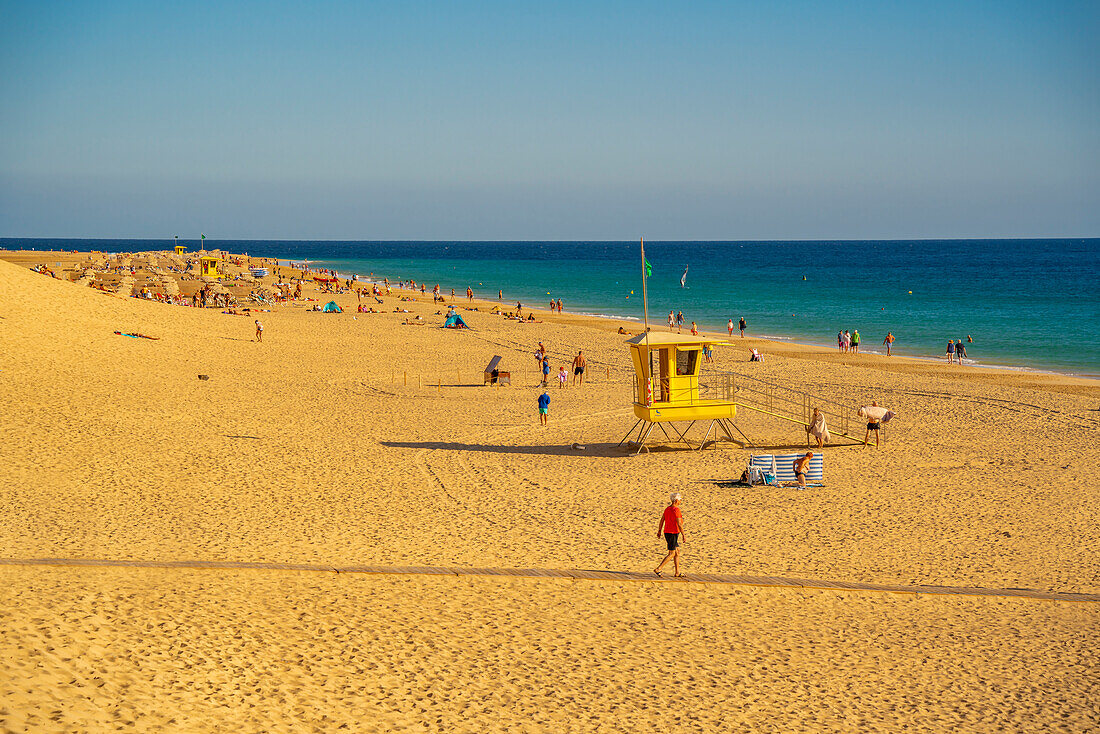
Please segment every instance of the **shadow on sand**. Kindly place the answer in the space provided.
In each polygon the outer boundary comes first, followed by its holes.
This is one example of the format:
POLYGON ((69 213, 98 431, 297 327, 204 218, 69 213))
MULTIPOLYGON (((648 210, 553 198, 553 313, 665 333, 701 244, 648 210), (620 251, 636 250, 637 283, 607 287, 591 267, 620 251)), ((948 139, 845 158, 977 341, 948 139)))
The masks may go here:
POLYGON ((571 444, 557 445, 538 445, 516 446, 493 444, 472 444, 468 443, 428 441, 421 442, 381 441, 381 445, 394 448, 464 451, 506 454, 593 457, 624 457, 628 455, 624 449, 618 447, 613 443, 586 443, 583 448, 574 449, 571 444))

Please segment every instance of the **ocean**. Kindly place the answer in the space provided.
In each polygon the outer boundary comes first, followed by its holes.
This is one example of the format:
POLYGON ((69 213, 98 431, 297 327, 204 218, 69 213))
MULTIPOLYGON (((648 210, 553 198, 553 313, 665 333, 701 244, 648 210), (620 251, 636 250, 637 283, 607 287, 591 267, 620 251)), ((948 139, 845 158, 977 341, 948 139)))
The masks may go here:
MULTIPOLYGON (((859 330, 864 351, 884 353, 883 338, 893 332, 895 354, 943 359, 948 339, 963 339, 973 363, 1100 376, 1100 239, 1005 240, 646 242, 652 275, 648 280, 650 326, 664 329, 670 308, 707 330, 724 330, 728 319, 746 318, 749 335, 835 346, 837 330, 859 330)), ((495 299, 501 289, 507 302, 544 309, 551 298, 561 298, 567 312, 642 319, 641 263, 638 242, 420 242, 207 240, 207 247, 284 260, 308 260, 316 266, 394 281, 411 279, 461 293, 470 285, 479 297, 495 299)), ((0 239, 0 248, 124 251, 172 248, 174 240, 0 239)), ((179 241, 196 250, 197 241, 179 241)))

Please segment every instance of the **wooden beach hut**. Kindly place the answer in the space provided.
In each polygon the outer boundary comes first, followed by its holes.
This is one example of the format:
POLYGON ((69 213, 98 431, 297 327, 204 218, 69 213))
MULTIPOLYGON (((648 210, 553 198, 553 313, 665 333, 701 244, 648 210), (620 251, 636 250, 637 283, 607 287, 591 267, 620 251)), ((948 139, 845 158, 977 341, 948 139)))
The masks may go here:
POLYGON ((635 373, 633 411, 638 420, 619 445, 627 441, 637 429, 637 436, 631 443, 641 451, 653 430, 658 428, 669 441, 680 441, 692 447, 685 435, 697 421, 710 421, 699 448, 706 446, 712 433, 718 441, 720 432, 730 441, 743 446, 744 442, 733 438, 733 430, 748 440, 733 423, 737 415, 732 374, 715 372, 702 376, 703 350, 716 343, 715 339, 688 335, 650 332, 644 333, 627 340, 635 373), (666 430, 666 425, 673 430, 675 438, 666 430), (685 424, 682 430, 675 424, 685 424))

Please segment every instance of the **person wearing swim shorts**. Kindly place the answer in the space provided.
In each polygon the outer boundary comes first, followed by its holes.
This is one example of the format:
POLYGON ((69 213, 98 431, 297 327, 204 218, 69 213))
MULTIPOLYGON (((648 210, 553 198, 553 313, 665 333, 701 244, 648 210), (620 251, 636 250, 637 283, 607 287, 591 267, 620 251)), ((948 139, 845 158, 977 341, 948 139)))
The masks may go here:
POLYGON ((731 339, 732 335, 732 331, 734 330, 734 323, 731 317, 728 321, 728 326, 727 324, 728 331, 728 335, 731 339))
POLYGON ((579 378, 579 380, 581 385, 583 385, 584 375, 586 364, 586 360, 583 354, 583 351, 579 351, 573 362, 573 384, 576 385, 579 378))
POLYGON ((263 332, 264 328, 262 324, 259 320, 255 320, 256 334, 256 342, 262 342, 263 332))
POLYGON ((740 333, 741 338, 744 338, 744 333, 747 326, 744 317, 740 317, 738 326, 740 333))
POLYGON ((891 331, 886 336, 883 343, 887 349, 887 356, 891 356, 891 348, 895 338, 891 331))
POLYGON ((668 552, 666 556, 654 571, 657 576, 661 576, 661 570, 671 558, 674 564, 674 573, 677 578, 682 576, 679 569, 679 548, 684 536, 682 512, 680 507, 681 493, 675 492, 670 495, 670 504, 665 508, 660 521, 657 533, 658 538, 664 537, 668 552))
POLYGON ((955 345, 953 341, 949 339, 947 346, 947 356, 949 364, 954 362, 955 356, 955 345))
POLYGON ((549 407, 551 399, 548 393, 545 391, 538 397, 538 409, 540 425, 547 426, 548 418, 549 407))
POLYGON ((876 447, 880 446, 880 434, 881 424, 884 417, 889 411, 882 407, 878 406, 877 401, 872 401, 872 405, 861 407, 857 412, 857 416, 866 418, 867 422, 867 428, 864 441, 864 446, 869 445, 869 435, 874 430, 876 438, 876 447))
POLYGON ((800 489, 806 489, 806 472, 814 455, 812 451, 808 451, 805 455, 797 459, 793 463, 793 468, 795 472, 796 481, 800 489))

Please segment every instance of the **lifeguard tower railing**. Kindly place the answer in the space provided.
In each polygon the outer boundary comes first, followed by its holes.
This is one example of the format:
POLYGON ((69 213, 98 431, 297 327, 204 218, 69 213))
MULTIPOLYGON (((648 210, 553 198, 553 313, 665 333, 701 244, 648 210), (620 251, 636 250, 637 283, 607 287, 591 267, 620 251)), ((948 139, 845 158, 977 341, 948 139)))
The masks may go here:
MULTIPOLYGON (((712 404, 716 402, 729 402, 743 408, 766 414, 804 427, 808 425, 814 408, 820 409, 831 432, 861 443, 863 439, 852 434, 861 430, 863 423, 856 415, 856 408, 825 397, 736 372, 703 369, 698 377, 698 390, 685 389, 669 392, 668 385, 661 385, 659 379, 653 386, 653 398, 655 403, 663 402, 660 396, 665 395, 683 405, 712 404)), ((633 399, 636 404, 645 405, 645 395, 639 392, 638 380, 633 380, 633 399)))
POLYGON ((831 432, 861 443, 863 439, 851 435, 853 431, 859 432, 862 422, 856 417, 856 408, 809 392, 794 389, 762 379, 737 373, 730 373, 735 381, 735 402, 742 407, 806 426, 809 422, 814 408, 820 409, 831 432))

